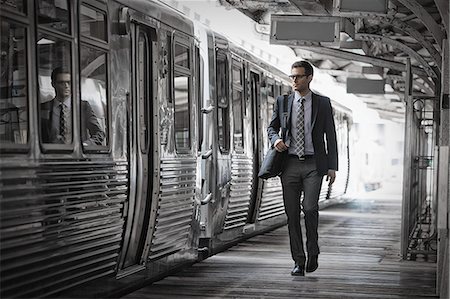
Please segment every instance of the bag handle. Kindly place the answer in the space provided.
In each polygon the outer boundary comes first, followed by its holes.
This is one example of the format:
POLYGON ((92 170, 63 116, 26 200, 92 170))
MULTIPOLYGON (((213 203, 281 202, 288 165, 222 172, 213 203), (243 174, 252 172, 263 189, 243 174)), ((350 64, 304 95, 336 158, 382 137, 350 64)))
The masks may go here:
POLYGON ((288 94, 284 94, 283 97, 284 97, 283 104, 283 119, 281 129, 281 137, 284 142, 284 136, 286 132, 287 128, 287 124, 288 108, 288 94))

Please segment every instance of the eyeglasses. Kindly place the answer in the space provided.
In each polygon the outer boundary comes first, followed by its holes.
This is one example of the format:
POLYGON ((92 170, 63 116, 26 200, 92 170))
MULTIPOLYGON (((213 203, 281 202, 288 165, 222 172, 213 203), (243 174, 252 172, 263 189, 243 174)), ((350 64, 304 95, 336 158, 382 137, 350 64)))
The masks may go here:
POLYGON ((65 84, 70 85, 71 83, 71 81, 61 81, 59 80, 54 83, 61 85, 65 84))
POLYGON ((289 75, 289 76, 293 81, 297 79, 303 79, 301 78, 306 77, 309 75, 305 74, 301 74, 303 75, 289 75))

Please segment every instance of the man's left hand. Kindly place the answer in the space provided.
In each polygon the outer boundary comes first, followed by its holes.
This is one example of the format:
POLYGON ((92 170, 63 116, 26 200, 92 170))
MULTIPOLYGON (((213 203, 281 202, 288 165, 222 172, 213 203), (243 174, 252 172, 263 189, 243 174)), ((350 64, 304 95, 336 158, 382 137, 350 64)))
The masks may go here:
POLYGON ((331 170, 328 170, 326 181, 329 181, 328 186, 330 186, 334 183, 336 176, 336 172, 337 171, 329 169, 331 170))

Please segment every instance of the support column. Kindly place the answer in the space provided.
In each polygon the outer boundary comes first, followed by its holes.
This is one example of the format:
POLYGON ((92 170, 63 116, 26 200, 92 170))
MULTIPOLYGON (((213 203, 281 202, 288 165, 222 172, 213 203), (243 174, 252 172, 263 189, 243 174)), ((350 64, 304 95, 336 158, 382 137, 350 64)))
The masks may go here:
POLYGON ((405 132, 404 147, 403 180, 402 212, 401 244, 401 255, 403 259, 407 259, 407 255, 409 243, 410 225, 411 227, 410 214, 410 206, 411 196, 410 192, 411 188, 412 160, 412 151, 413 145, 412 141, 414 121, 413 115, 414 111, 413 108, 412 85, 413 76, 412 75, 411 59, 407 58, 406 68, 405 89, 405 95, 404 97, 406 106, 405 113, 405 132))
POLYGON ((449 256, 450 252, 449 231, 449 227, 450 217, 449 213, 450 207, 449 188, 450 182, 449 168, 450 122, 449 97, 450 89, 450 64, 449 55, 450 48, 449 39, 443 41, 442 64, 441 89, 439 110, 440 114, 440 125, 438 145, 438 160, 435 164, 435 167, 438 167, 437 190, 438 209, 437 220, 438 239, 437 282, 437 291, 441 298, 448 298, 450 287, 450 261, 449 256))

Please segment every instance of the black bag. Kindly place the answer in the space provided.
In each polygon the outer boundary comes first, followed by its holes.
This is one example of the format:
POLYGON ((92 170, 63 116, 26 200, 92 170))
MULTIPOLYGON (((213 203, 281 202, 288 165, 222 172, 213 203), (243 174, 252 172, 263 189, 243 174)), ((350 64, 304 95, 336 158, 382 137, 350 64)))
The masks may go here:
MULTIPOLYGON (((272 145, 269 149, 265 156, 259 171, 258 177, 262 179, 266 179, 278 176, 281 174, 284 165, 284 161, 287 156, 288 151, 278 152, 272 145)), ((284 95, 284 101, 283 106, 284 115, 287 116, 287 95, 284 95)), ((284 140, 283 135, 282 138, 284 140)))
POLYGON ((280 175, 282 171, 285 158, 287 155, 287 151, 279 152, 272 146, 268 151, 263 161, 260 169, 258 175, 260 178, 265 179, 271 178, 280 175))

